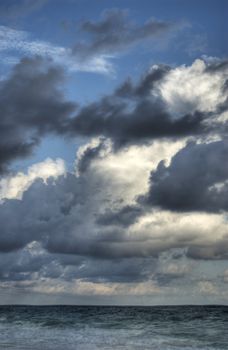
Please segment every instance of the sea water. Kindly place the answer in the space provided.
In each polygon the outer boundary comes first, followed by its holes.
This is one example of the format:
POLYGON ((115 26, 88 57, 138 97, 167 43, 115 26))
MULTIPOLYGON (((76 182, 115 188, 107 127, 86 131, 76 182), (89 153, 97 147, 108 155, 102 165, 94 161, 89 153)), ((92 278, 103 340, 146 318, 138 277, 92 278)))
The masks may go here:
POLYGON ((80 306, 0 306, 0 349, 43 350, 93 350, 97 349, 104 350, 116 349, 120 350, 147 349, 153 350, 200 349, 228 349, 228 306, 166 306, 144 307, 80 306))

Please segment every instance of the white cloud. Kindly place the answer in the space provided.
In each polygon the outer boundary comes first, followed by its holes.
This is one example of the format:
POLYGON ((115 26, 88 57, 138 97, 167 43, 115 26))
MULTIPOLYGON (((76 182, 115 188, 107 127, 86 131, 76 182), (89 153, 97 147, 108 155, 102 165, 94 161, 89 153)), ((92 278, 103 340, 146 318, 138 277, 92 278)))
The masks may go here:
MULTIPOLYGON (((103 187, 104 192, 111 186, 112 194, 112 198, 122 198, 126 204, 134 201, 135 197, 146 192, 149 186, 148 179, 151 171, 156 169, 157 165, 162 159, 169 163, 173 155, 185 145, 186 140, 180 140, 176 141, 154 141, 149 144, 140 146, 134 145, 122 149, 117 152, 112 152, 111 141, 106 141, 106 150, 101 152, 100 156, 92 161, 90 167, 94 177, 103 178, 103 185, 107 184, 107 189, 103 187)), ((100 141, 95 138, 89 143, 79 148, 77 155, 77 162, 81 158, 86 149, 90 147, 96 147, 100 141)))
MULTIPOLYGON (((138 220, 134 225, 130 226, 127 232, 127 241, 130 246, 131 243, 133 249, 139 253, 147 255, 155 254, 159 252, 167 251, 173 248, 202 247, 201 254, 201 258, 212 259, 216 256, 216 246, 218 243, 222 247, 221 242, 226 241, 227 225, 225 217, 219 214, 195 213, 187 213, 184 215, 181 213, 175 213, 167 211, 159 211, 161 210, 148 213, 139 218, 138 220)), ((121 249, 121 243, 119 249, 121 249)))
POLYGON ((217 287, 210 281, 200 281, 198 285, 200 293, 208 295, 214 295, 218 293, 217 287))
POLYGON ((62 159, 58 159, 54 160, 48 158, 44 161, 33 165, 28 168, 27 174, 20 172, 15 175, 6 177, 0 180, 0 200, 7 199, 21 199, 24 193, 32 184, 36 179, 42 179, 45 183, 48 178, 52 177, 56 179, 58 177, 66 173, 65 163, 62 159))
POLYGON ((106 55, 101 55, 97 57, 94 57, 85 61, 79 60, 72 55, 71 49, 61 46, 54 45, 48 41, 44 41, 32 39, 30 34, 28 32, 20 30, 16 30, 5 26, 0 26, 0 53, 3 54, 2 61, 3 63, 14 64, 18 61, 22 54, 31 55, 37 55, 46 56, 52 58, 54 62, 61 64, 71 71, 81 71, 94 72, 106 74, 110 74, 113 73, 113 69, 112 65, 108 61, 106 55))
POLYGON ((158 92, 166 103, 168 109, 174 116, 179 117, 185 114, 193 113, 197 110, 203 112, 212 112, 216 110, 217 106, 225 101, 226 97, 222 89, 228 75, 228 70, 227 73, 217 71, 212 74, 208 71, 206 71, 207 63, 201 59, 196 59, 191 66, 183 65, 171 70, 157 86, 158 92))

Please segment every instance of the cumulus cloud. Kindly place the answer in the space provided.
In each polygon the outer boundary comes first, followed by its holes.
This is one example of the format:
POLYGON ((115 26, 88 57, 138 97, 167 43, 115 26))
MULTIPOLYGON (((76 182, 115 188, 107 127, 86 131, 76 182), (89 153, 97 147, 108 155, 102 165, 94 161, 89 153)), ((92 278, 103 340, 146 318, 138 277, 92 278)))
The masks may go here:
POLYGON ((22 199, 23 194, 32 184, 32 183, 38 179, 42 179, 45 183, 50 177, 56 178, 66 173, 66 169, 64 161, 60 159, 53 160, 48 157, 45 161, 35 164, 29 167, 27 173, 19 172, 17 174, 5 177, 0 179, 0 200, 7 199, 22 199))
MULTIPOLYGON (((102 155, 96 159, 92 159, 84 172, 79 175, 71 174, 60 176, 54 181, 46 177, 56 172, 64 171, 62 166, 58 164, 53 165, 52 173, 46 169, 47 164, 33 166, 26 177, 26 182, 13 194, 22 200, 5 200, 0 209, 1 218, 5 223, 1 236, 1 251, 9 251, 22 247, 34 240, 41 241, 50 251, 100 256, 113 256, 123 256, 127 245, 123 246, 122 253, 118 248, 123 230, 118 225, 122 219, 123 226, 129 224, 135 213, 139 214, 140 209, 125 210, 124 206, 133 207, 135 196, 147 190, 147 180, 151 166, 156 167, 159 157, 158 152, 169 159, 178 148, 180 144, 168 148, 163 144, 153 144, 147 147, 122 150, 117 153, 112 153, 111 149, 102 155), (105 225, 104 217, 110 209, 112 215, 120 211, 119 220, 114 217, 110 225, 105 225), (133 152, 138 157, 139 162, 134 172, 130 174, 133 160, 132 156, 133 152), (45 177, 41 169, 45 171, 46 184, 41 179, 45 177), (113 253, 109 247, 113 242, 114 246, 113 253), (14 211, 13 219, 8 217, 14 211), (20 194, 23 186, 23 198, 20 194), (98 221, 102 221, 102 225, 98 225, 98 221), (35 168, 36 176, 32 175, 35 168), (157 151, 153 157, 153 150, 157 151), (40 169, 40 174, 36 171, 40 169), (24 217, 25 221, 20 219, 24 217)), ((79 151, 80 160, 83 155, 83 151, 79 151)), ((9 188, 8 196, 13 195, 9 188)), ((133 254, 129 251, 128 255, 133 254)))
POLYGON ((171 70, 158 85, 159 90, 163 99, 167 105, 168 109, 173 116, 177 118, 189 113, 193 115, 196 111, 209 113, 210 112, 216 111, 219 105, 224 103, 227 97, 223 89, 228 77, 228 69, 213 69, 214 64, 208 67, 207 66, 206 62, 201 59, 196 59, 190 67, 185 65, 177 67, 171 70))
POLYGON ((170 165, 166 166, 163 160, 160 162, 156 170, 152 172, 150 177, 151 185, 149 193, 145 201, 153 205, 157 205, 166 209, 181 211, 205 211, 212 212, 227 211, 228 207, 227 197, 228 171, 227 165, 228 149, 227 139, 208 143, 202 143, 198 144, 194 142, 189 143, 172 158, 170 165))
MULTIPOLYGON (((134 186, 139 181, 135 174, 130 175, 131 163, 129 162, 128 176, 125 177, 109 168, 109 158, 114 156, 110 152, 101 159, 93 160, 91 165, 81 175, 69 174, 65 176, 60 176, 53 182, 47 179, 46 184, 39 180, 35 180, 31 186, 25 191, 22 200, 7 200, 2 204, 0 213, 2 222, 4 222, 0 237, 0 246, 2 251, 10 251, 23 247, 33 241, 39 241, 50 252, 58 254, 72 254, 91 257, 98 259, 117 259, 139 257, 155 257, 167 250, 177 248, 185 249, 188 256, 192 258, 220 259, 226 257, 227 236, 225 219, 218 214, 191 214, 184 216, 166 211, 143 212, 142 208, 136 206, 135 199, 143 189, 147 190, 145 169, 139 165, 138 174, 141 170, 141 182, 142 186, 134 186), (103 169, 100 168, 100 162, 103 162, 103 169), (205 251, 211 251, 206 257, 205 251), (216 240, 213 234, 216 229, 216 240), (13 218, 8 218, 14 212, 13 218)), ((122 151, 115 155, 117 168, 121 168, 122 151)), ((126 159, 132 155, 128 150, 123 158, 126 172, 126 159)))

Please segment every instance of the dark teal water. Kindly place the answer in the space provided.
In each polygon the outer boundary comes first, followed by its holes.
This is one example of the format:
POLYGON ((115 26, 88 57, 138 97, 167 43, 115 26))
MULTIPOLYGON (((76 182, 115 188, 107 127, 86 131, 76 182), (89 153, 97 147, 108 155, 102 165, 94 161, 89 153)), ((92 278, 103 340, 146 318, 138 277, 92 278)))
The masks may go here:
POLYGON ((136 307, 66 306, 0 306, 0 349, 63 350, 90 350, 99 349, 103 350, 118 349, 124 350, 137 349, 150 350, 203 349, 228 349, 228 306, 208 306, 136 307))

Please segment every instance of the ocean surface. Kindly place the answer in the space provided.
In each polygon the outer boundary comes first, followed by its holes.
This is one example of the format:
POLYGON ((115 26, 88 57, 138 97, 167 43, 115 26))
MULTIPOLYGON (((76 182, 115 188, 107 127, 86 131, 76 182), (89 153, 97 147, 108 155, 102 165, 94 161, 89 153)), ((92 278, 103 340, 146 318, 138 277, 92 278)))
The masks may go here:
POLYGON ((123 350, 138 349, 149 350, 204 349, 228 349, 228 306, 180 306, 132 307, 90 306, 0 306, 0 349, 59 350, 93 350, 97 349, 104 350, 114 349, 123 350))

